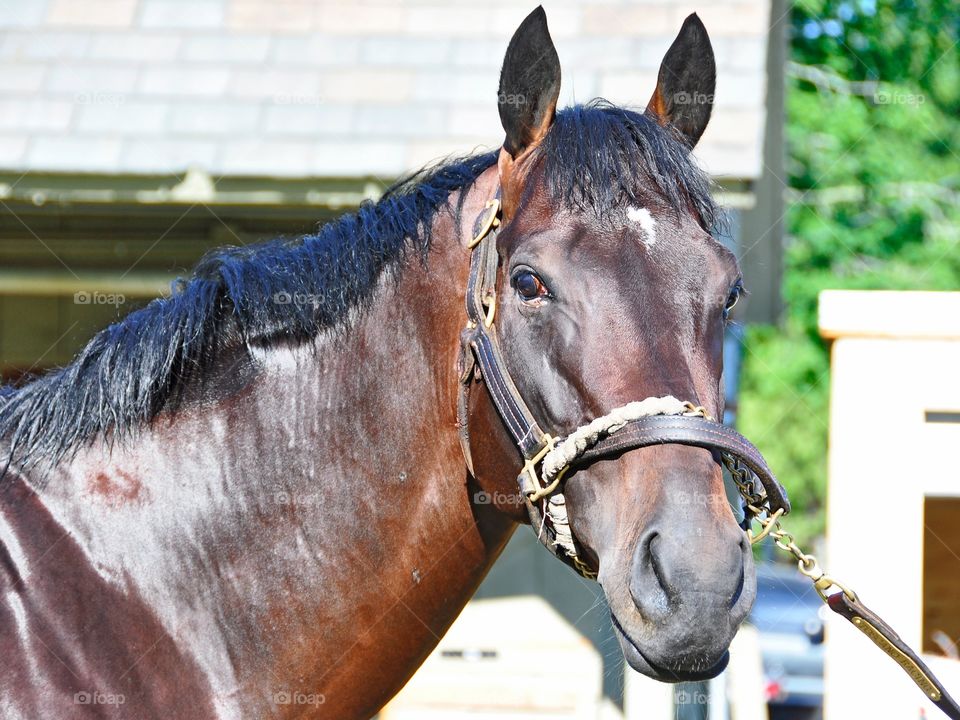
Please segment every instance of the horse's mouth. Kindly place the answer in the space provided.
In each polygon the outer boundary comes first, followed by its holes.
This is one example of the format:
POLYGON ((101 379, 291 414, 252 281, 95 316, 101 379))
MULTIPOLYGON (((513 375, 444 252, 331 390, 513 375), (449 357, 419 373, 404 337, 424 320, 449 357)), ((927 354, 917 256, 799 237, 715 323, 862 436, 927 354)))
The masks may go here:
POLYGON ((674 683, 704 680, 713 678, 720 674, 727 666, 729 659, 729 651, 724 651, 717 662, 707 668, 695 669, 668 668, 653 662, 648 658, 622 627, 611 610, 610 614, 612 625, 627 663, 637 672, 662 682, 674 683))

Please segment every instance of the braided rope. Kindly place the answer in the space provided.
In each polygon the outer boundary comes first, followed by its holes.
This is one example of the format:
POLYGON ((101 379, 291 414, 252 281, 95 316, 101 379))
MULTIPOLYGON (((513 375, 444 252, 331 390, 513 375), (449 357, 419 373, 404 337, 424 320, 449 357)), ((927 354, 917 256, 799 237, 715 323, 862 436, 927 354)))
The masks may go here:
POLYGON ((615 409, 608 414, 595 419, 586 425, 580 427, 560 442, 544 457, 542 465, 542 478, 544 486, 549 486, 575 459, 581 455, 603 435, 612 434, 630 422, 647 416, 668 415, 706 416, 704 409, 670 396, 645 398, 641 401, 635 401, 615 409))
POLYGON ((621 429, 628 423, 643 417, 661 415, 675 415, 708 417, 705 409, 677 399, 672 396, 646 398, 641 401, 635 401, 615 409, 606 415, 600 417, 577 429, 560 442, 544 457, 541 468, 543 487, 531 501, 545 497, 545 517, 550 519, 554 544, 576 563, 585 568, 578 555, 568 517, 565 498, 562 493, 555 490, 563 474, 573 461, 599 440, 602 435, 609 435, 621 429))

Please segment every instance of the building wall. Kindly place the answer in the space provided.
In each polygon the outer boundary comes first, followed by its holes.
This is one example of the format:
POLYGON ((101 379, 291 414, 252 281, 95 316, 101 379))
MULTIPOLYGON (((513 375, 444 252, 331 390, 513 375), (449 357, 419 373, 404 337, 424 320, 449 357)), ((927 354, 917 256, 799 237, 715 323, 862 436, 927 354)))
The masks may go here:
MULTIPOLYGON (((194 165, 215 175, 302 176, 393 176, 450 152, 498 146, 502 136, 494 102, 499 68, 508 38, 535 3, 495 0, 480 5, 459 0, 277 0, 6 0, 0 18, 0 169, 35 172, 176 173, 194 165)), ((760 175, 764 111, 768 0, 713 0, 709 2, 548 0, 544 3, 564 69, 563 104, 603 96, 617 103, 644 106, 652 91, 660 59, 688 13, 698 11, 712 35, 719 66, 715 117, 697 153, 713 175, 749 180, 760 175)))
MULTIPOLYGON (((300 233, 382 191, 398 175, 445 155, 497 147, 502 137, 495 99, 500 64, 509 37, 533 3, 498 0, 480 6, 460 0, 96 0, 7 0, 0 8, 0 372, 8 376, 66 362, 97 328, 160 292, 175 275, 185 272, 207 248, 224 244, 243 244, 274 235, 300 233), (121 305, 77 307, 74 294, 115 291, 125 295, 121 305)), ((726 185, 725 200, 749 205, 750 183, 760 175, 765 116, 767 26, 771 23, 770 0, 683 2, 664 0, 546 0, 545 5, 563 66, 563 104, 604 96, 614 102, 642 107, 651 93, 660 60, 687 14, 696 10, 709 28, 719 62, 715 115, 696 152, 704 166, 726 185)), ((755 246, 746 259, 764 258, 755 246)), ((733 246, 751 246, 734 236, 733 246)))

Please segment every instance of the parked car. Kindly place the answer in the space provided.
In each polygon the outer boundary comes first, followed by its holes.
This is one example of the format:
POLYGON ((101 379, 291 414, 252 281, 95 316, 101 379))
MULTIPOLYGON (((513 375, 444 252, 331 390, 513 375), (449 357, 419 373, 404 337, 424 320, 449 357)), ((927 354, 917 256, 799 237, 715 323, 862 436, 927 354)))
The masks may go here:
POLYGON ((822 716, 823 694, 823 663, 824 621, 828 610, 808 579, 801 575, 795 567, 763 562, 757 566, 758 594, 748 621, 759 630, 768 702, 771 720, 820 720, 822 716))

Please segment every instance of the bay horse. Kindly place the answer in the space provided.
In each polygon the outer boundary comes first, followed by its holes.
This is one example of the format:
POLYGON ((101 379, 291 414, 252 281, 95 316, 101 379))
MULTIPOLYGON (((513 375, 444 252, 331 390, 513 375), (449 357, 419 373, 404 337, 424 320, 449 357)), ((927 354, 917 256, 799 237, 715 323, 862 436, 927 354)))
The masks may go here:
MULTIPOLYGON (((715 81, 714 55, 705 28, 692 14, 665 55, 649 105, 640 113, 599 101, 557 111, 561 67, 541 7, 520 24, 506 51, 497 101, 505 136, 502 149, 439 164, 402 181, 380 198, 304 237, 212 252, 172 292, 99 332, 70 365, 0 393, 4 477, 0 483, 0 713, 5 718, 370 717, 403 686, 459 613, 530 508, 515 479, 526 463, 500 407, 461 353, 476 220, 495 230, 487 308, 503 364, 533 417, 559 437, 632 400, 670 394, 715 417, 722 416, 722 340, 728 313, 742 289, 737 261, 709 232, 719 219, 707 178, 690 156, 710 117, 715 81)), ((718 456, 707 449, 672 443, 619 451, 565 474, 562 489, 579 570, 600 581, 626 661, 638 672, 668 682, 713 677, 725 666, 729 643, 756 596, 750 545, 726 500, 718 456)))

